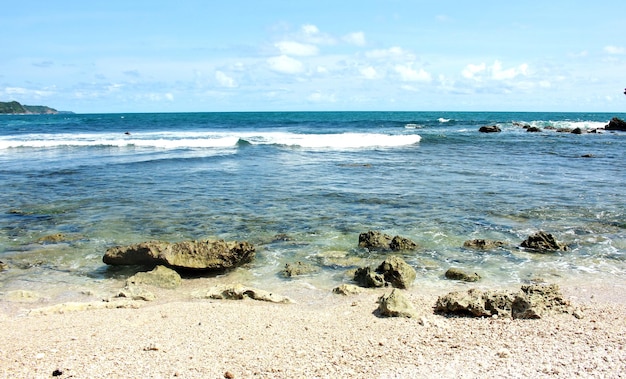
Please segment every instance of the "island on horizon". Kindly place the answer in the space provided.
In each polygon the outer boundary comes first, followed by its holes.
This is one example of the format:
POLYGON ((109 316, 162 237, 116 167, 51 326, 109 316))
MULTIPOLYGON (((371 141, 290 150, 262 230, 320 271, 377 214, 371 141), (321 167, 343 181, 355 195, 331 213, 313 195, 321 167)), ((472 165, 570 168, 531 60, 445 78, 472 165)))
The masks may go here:
POLYGON ((0 114, 47 114, 74 113, 67 111, 59 111, 53 108, 47 106, 39 105, 23 105, 16 101, 12 101, 8 102, 0 102, 0 114))

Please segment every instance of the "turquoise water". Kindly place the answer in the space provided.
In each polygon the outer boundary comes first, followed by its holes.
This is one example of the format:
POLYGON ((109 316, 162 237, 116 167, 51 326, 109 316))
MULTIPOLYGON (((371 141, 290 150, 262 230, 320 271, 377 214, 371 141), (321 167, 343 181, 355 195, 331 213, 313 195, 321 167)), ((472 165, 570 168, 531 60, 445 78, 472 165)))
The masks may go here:
POLYGON ((156 239, 171 241, 208 238, 247 240, 257 245, 257 260, 230 275, 254 285, 276 288, 302 283, 325 290, 347 280, 346 271, 361 265, 378 265, 384 256, 357 248, 358 234, 371 229, 411 238, 421 247, 403 257, 418 270, 419 285, 444 285, 443 272, 452 265, 481 273, 485 283, 521 283, 538 277, 587 280, 621 278, 626 274, 626 207, 622 192, 626 185, 626 133, 574 134, 557 132, 549 128, 578 127, 591 130, 605 125, 615 114, 554 113, 359 112, 289 113, 220 113, 0 116, 0 259, 11 267, 0 274, 0 290, 21 289, 68 291, 99 286, 121 280, 132 272, 105 267, 101 259, 107 247, 156 239), (518 249, 519 242, 538 230, 548 231, 571 248, 567 253, 537 254, 518 249), (286 262, 305 261, 321 269, 317 274, 288 281, 279 274, 286 262), (512 246, 488 252, 463 249, 463 241, 476 237, 504 240, 512 246), (60 243, 37 243, 38 238, 61 232, 68 238, 60 243), (503 132, 485 135, 478 131, 479 126, 498 124, 503 132), (544 128, 541 133, 527 133, 520 123, 544 128), (288 235, 288 240, 273 241, 278 234, 288 235))

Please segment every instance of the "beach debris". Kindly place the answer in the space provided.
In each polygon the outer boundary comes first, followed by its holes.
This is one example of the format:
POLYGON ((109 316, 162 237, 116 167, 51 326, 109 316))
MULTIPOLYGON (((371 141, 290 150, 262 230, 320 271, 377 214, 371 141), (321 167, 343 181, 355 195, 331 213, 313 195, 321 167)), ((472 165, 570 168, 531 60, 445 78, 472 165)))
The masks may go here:
POLYGON ((399 236, 392 237, 389 235, 376 231, 370 231, 360 234, 358 246, 370 250, 390 250, 394 251, 415 250, 419 247, 415 242, 407 238, 399 236))
POLYGON ((293 277, 295 276, 308 275, 316 272, 320 270, 316 266, 298 261, 299 262, 285 264, 285 268, 282 271, 282 275, 286 277, 293 277))
POLYGON ((404 289, 409 287, 416 277, 416 270, 408 264, 401 258, 397 256, 389 256, 374 271, 369 267, 358 268, 355 272, 353 280, 363 287, 376 287, 391 286, 397 288, 404 289))
POLYGON ((345 295, 343 296, 354 295, 358 294, 362 291, 361 287, 351 284, 342 284, 337 287, 333 288, 332 292, 336 294, 345 295))
POLYGON ((382 296, 378 299, 379 306, 377 311, 380 315, 388 317, 396 317, 415 318, 417 315, 417 311, 413 305, 403 293, 395 289, 393 289, 390 293, 382 296))
POLYGON ((484 133, 494 133, 501 132, 501 129, 496 125, 486 125, 488 126, 483 126, 479 128, 479 132, 484 133))
POLYGON ((566 245, 558 242, 552 234, 540 231, 530 236, 519 245, 522 247, 540 252, 549 251, 567 251, 568 249, 566 245))
POLYGON ((472 240, 468 240, 464 242, 463 247, 478 250, 492 250, 506 245, 506 243, 502 241, 495 240, 481 239, 474 239, 472 240))
POLYGON ((161 265, 157 265, 152 271, 146 272, 139 272, 130 277, 126 281, 126 285, 138 285, 143 284, 163 288, 173 289, 179 287, 181 284, 181 276, 174 270, 161 265))
POLYGON ((227 370, 224 374, 224 378, 227 379, 234 379, 235 377, 235 376, 232 372, 228 371, 227 370))
POLYGON ((279 295, 266 291, 249 287, 246 287, 241 284, 235 284, 233 285, 220 285, 212 287, 205 292, 197 292, 193 294, 193 297, 200 299, 212 299, 235 300, 242 300, 246 298, 261 301, 265 301, 275 303, 294 303, 291 299, 287 297, 279 295))
POLYGON ((465 292, 452 292, 438 298, 435 307, 435 312, 443 314, 477 317, 503 317, 517 319, 538 319, 554 313, 566 313, 574 315, 582 315, 563 296, 558 285, 553 284, 549 285, 523 285, 520 291, 513 291, 495 290, 483 291, 476 289, 471 289, 465 292))
POLYGON ((468 273, 458 268, 450 268, 445 272, 445 276, 447 279, 463 281, 468 282, 475 282, 481 279, 480 275, 476 273, 468 273))
POLYGON ((216 240, 203 240, 199 241, 184 241, 176 243, 172 243, 161 241, 150 241, 124 246, 118 246, 107 249, 102 261, 109 265, 140 265, 149 266, 164 265, 171 268, 180 269, 215 271, 222 271, 234 268, 251 261, 255 254, 255 247, 248 242, 216 240))
POLYGON ((617 117, 613 117, 605 127, 605 130, 614 131, 626 131, 626 121, 623 120, 617 117))

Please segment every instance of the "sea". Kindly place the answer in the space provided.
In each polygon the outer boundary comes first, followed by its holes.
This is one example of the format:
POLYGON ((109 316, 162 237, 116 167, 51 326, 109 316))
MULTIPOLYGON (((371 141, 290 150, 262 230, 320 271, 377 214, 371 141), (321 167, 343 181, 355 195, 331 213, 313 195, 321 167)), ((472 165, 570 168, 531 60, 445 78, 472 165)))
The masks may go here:
POLYGON ((534 282, 609 282, 626 278, 626 132, 595 131, 604 127, 612 117, 626 118, 626 114, 588 113, 423 112, 246 112, 238 113, 169 113, 0 115, 0 259, 7 267, 0 272, 0 299, 15 291, 29 291, 51 301, 68 301, 103 288, 122 288, 125 279, 143 268, 106 266, 101 260, 108 247, 153 240, 176 241, 210 239, 249 241, 257 247, 254 261, 227 273, 211 274, 217 279, 285 293, 327 293, 340 283, 350 283, 354 268, 379 265, 390 252, 371 251, 358 247, 359 234, 372 230, 416 241, 418 250, 396 253, 417 270, 416 288, 445 289, 452 284, 444 275, 451 266, 481 275, 481 281, 471 285, 508 286, 534 282), (569 247, 567 251, 541 253, 520 248, 521 241, 538 231, 545 231, 569 247), (489 238, 507 243, 502 247, 486 251, 463 248, 464 240, 489 238), (313 270, 302 276, 286 277, 285 266, 301 262, 313 270), (480 133, 480 126, 498 125, 500 133, 480 133), (565 131, 579 127, 584 133, 576 134, 565 131), (527 132, 528 126, 540 128, 540 132, 527 132), (60 233, 59 240, 45 238, 60 233))

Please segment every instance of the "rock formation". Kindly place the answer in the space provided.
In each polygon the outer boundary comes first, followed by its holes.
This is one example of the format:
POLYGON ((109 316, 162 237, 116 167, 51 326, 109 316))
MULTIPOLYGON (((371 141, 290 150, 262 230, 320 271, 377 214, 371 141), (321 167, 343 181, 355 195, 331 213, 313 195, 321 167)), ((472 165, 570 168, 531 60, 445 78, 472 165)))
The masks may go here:
POLYGON ((242 300, 247 298, 260 301, 264 301, 276 303, 292 303, 293 301, 289 298, 266 291, 248 287, 246 287, 240 284, 235 284, 233 285, 222 285, 213 287, 205 292, 199 292, 194 294, 194 298, 211 299, 238 300, 242 300))
POLYGON ((379 305, 377 311, 380 315, 390 317, 400 317, 413 318, 417 316, 417 311, 411 302, 398 290, 394 289, 390 294, 381 296, 378 301, 379 305))
POLYGON ((162 265, 177 269, 222 271, 234 268, 240 265, 251 261, 256 253, 253 245, 247 242, 216 240, 204 240, 202 241, 186 241, 175 243, 153 241, 130 245, 113 247, 107 250, 103 258, 104 263, 110 265, 134 265, 153 266, 162 265))
POLYGON ((456 268, 451 268, 446 271, 445 276, 447 279, 463 281, 470 282, 475 282, 481 279, 480 275, 476 273, 468 273, 460 269, 456 268))
POLYGON ((617 117, 613 117, 605 127, 605 130, 614 131, 626 131, 626 121, 623 120, 617 117))
POLYGON ((567 246, 564 244, 558 242, 552 234, 540 231, 532 235, 522 242, 520 246, 525 248, 530 249, 541 252, 562 251, 567 251, 567 246))
POLYGON ((491 250, 506 245, 506 243, 501 241, 494 240, 478 239, 469 240, 464 242, 463 247, 478 250, 491 250))
POLYGON ((374 272, 370 267, 365 267, 357 269, 354 276, 354 281, 364 287, 377 287, 390 286, 403 289, 409 287, 416 277, 416 271, 401 258, 396 256, 390 256, 381 263, 374 272))
POLYGON ((501 132, 501 129, 496 125, 489 125, 487 126, 483 126, 479 128, 479 132, 486 133, 492 133, 501 132))
POLYGON ((392 237, 389 235, 376 231, 367 231, 369 232, 359 234, 359 247, 366 248, 370 250, 390 250, 394 251, 413 250, 417 249, 417 244, 412 240, 399 236, 392 237))
POLYGON ((578 318, 582 318, 582 313, 572 307, 570 303, 564 299, 557 285, 523 285, 520 291, 512 292, 494 290, 484 292, 477 289, 471 289, 466 292, 452 292, 444 296, 439 297, 435 306, 435 311, 439 313, 477 317, 489 317, 496 316, 517 319, 538 319, 552 313, 569 313, 578 318))

